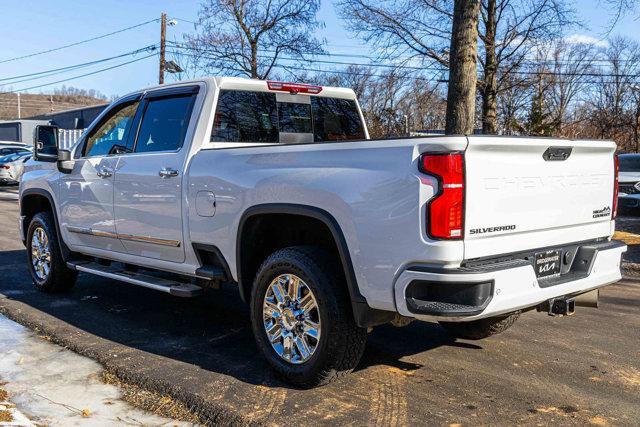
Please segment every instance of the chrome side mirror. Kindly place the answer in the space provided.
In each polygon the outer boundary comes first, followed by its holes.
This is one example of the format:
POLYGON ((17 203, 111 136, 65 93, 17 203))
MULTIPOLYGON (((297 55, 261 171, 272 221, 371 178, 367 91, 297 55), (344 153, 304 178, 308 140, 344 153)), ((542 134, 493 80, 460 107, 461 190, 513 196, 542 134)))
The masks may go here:
POLYGON ((57 152, 57 167, 59 171, 63 173, 68 174, 72 172, 74 167, 75 161, 72 157, 72 154, 70 150, 59 149, 57 152))

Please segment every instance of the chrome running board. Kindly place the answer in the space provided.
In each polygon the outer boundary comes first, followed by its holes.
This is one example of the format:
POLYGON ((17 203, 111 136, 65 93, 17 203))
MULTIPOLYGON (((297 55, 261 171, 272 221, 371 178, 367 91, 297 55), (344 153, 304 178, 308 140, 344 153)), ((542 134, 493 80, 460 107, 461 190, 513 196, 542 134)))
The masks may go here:
POLYGON ((135 272, 129 271, 119 267, 102 265, 96 262, 84 261, 67 262, 67 266, 78 271, 116 280, 148 288, 167 293, 180 297, 194 297, 202 294, 203 290, 201 287, 188 283, 179 282, 135 272))

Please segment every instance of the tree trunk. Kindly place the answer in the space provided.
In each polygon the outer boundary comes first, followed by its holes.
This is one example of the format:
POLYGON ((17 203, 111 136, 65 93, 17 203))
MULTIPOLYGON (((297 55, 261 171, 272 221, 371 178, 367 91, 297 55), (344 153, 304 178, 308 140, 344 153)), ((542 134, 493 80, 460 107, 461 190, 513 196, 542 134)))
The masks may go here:
POLYGON ((484 79, 484 86, 482 92, 482 128, 483 134, 497 134, 497 66, 495 46, 496 28, 496 0, 488 0, 487 3, 484 41, 485 56, 484 79))
POLYGON ((258 74, 258 65, 257 56, 258 54, 257 43, 256 43, 252 41, 250 43, 251 53, 250 66, 251 78, 254 79, 259 79, 260 77, 258 74))
POLYGON ((446 118, 446 134, 473 134, 477 75, 476 63, 477 57, 477 39, 478 33, 477 29, 479 13, 480 0, 455 0, 450 53, 450 64, 446 118))
POLYGON ((636 107, 634 119, 633 133, 634 137, 635 148, 635 152, 637 153, 639 152, 640 138, 640 100, 636 101, 636 107))

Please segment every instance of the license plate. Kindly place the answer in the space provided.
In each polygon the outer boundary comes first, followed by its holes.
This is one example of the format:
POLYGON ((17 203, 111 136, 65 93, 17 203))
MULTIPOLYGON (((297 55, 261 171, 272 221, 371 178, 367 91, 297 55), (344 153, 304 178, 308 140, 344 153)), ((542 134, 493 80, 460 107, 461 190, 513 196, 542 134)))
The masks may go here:
POLYGON ((559 276, 561 267, 561 250, 551 250, 553 251, 540 252, 535 255, 535 273, 538 278, 547 278, 559 276))

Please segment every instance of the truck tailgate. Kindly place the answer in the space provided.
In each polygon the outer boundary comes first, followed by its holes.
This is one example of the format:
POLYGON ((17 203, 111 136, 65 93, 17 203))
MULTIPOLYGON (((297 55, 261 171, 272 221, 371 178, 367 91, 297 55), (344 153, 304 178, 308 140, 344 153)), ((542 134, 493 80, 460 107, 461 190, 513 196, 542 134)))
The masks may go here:
POLYGON ((613 206, 615 143, 608 141, 573 141, 542 138, 514 138, 470 137, 465 154, 466 187, 465 206, 465 259, 470 259, 609 236, 612 231, 611 211, 613 206))

